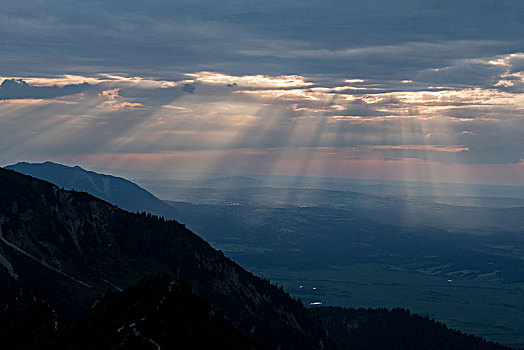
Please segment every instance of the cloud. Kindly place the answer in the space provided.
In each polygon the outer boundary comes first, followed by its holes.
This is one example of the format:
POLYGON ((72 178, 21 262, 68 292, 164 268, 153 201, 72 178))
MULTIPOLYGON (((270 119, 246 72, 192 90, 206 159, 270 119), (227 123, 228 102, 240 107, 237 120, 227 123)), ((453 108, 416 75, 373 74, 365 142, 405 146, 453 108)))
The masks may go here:
POLYGON ((189 93, 194 93, 194 92, 196 88, 195 86, 187 83, 182 87, 182 91, 189 93))
POLYGON ((434 85, 439 84, 447 86, 473 86, 489 88, 493 87, 515 92, 521 92, 524 87, 522 78, 524 73, 524 53, 520 52, 516 53, 471 59, 464 59, 456 60, 452 65, 448 66, 423 70, 418 72, 415 78, 418 82, 423 82, 434 85))
POLYGON ((137 0, 95 1, 30 0, 3 4, 0 20, 0 76, 0 145, 2 157, 28 155, 72 157, 93 154, 125 154, 130 160, 135 153, 161 160, 163 154, 207 154, 203 159, 211 163, 217 154, 226 154, 225 169, 237 158, 265 160, 256 164, 284 168, 289 161, 301 170, 300 162, 347 170, 339 161, 383 164, 387 158, 388 167, 408 164, 443 166, 463 164, 521 164, 524 129, 524 71, 522 1, 439 1, 421 0, 346 2, 341 0, 315 1, 274 0, 241 2, 234 0, 215 2, 196 0, 142 2, 137 0), (197 89, 187 94, 189 85, 197 89))
MULTIPOLYGON (((103 143, 83 142, 78 151, 88 152, 102 148, 108 151, 135 152, 164 152, 172 150, 187 150, 288 147, 335 148, 359 147, 362 151, 353 157, 380 159, 416 159, 454 163, 493 163, 500 152, 497 163, 518 163, 522 157, 519 150, 519 133, 524 130, 524 124, 506 115, 519 116, 524 98, 522 94, 489 88, 463 88, 432 90, 423 90, 412 83, 402 83, 403 91, 385 91, 374 81, 353 78, 341 79, 338 86, 321 86, 332 81, 317 77, 256 75, 235 76, 217 72, 186 73, 182 78, 193 77, 199 90, 199 94, 183 94, 187 79, 162 82, 146 78, 111 75, 96 75, 97 85, 91 88, 91 93, 68 99, 77 105, 72 109, 56 105, 48 107, 46 115, 38 114, 46 123, 34 121, 11 128, 11 139, 25 129, 46 135, 53 135, 53 144, 48 147, 58 151, 69 138, 58 137, 45 129, 50 125, 67 130, 81 126, 87 130, 100 130, 103 134, 103 143), (346 89, 348 81, 366 89, 366 93, 346 89), (235 90, 228 87, 225 81, 241 81, 235 90), (481 144, 489 144, 492 150, 481 150, 481 144)), ((33 104, 21 102, 16 112, 26 114, 33 104)), ((9 116, 11 112, 6 109, 2 114, 9 116)))
POLYGON ((111 101, 106 101, 99 105, 99 108, 105 109, 105 110, 114 112, 119 111, 126 111, 145 108, 144 107, 144 105, 140 103, 134 102, 117 102, 113 100, 109 100, 111 101))
POLYGON ((462 163, 481 164, 504 164, 519 163, 523 161, 524 157, 524 148, 521 143, 516 145, 482 145, 472 146, 469 150, 460 151, 458 154, 458 161, 462 163))
POLYGON ((524 25, 516 15, 524 10, 524 6, 515 0, 492 7, 466 1, 457 4, 447 1, 437 7, 434 2, 404 0, 399 2, 375 1, 349 5, 340 1, 312 2, 283 1, 279 2, 254 1, 240 5, 236 0, 221 1, 220 6, 206 2, 178 1, 176 7, 165 1, 156 1, 146 5, 137 1, 83 2, 76 0, 65 2, 57 0, 43 2, 34 0, 30 2, 5 4, 0 20, 3 53, 0 59, 0 66, 11 75, 27 75, 75 73, 124 72, 137 76, 151 75, 176 79, 180 73, 208 70, 241 76, 249 74, 290 75, 330 74, 340 76, 343 71, 358 77, 392 77, 409 80, 420 70, 450 66, 454 60, 481 57, 518 51, 522 46, 522 38, 516 33, 523 32, 524 25), (33 62, 45 62, 37 66, 33 62))
POLYGON ((83 92, 91 88, 91 86, 87 83, 75 84, 71 84, 63 86, 33 86, 21 79, 4 79, 0 87, 0 99, 45 99, 71 95, 83 92))
POLYGON ((224 85, 229 87, 238 86, 242 88, 263 88, 267 89, 276 88, 296 88, 310 86, 314 84, 310 82, 306 82, 302 76, 294 75, 289 75, 271 76, 258 74, 256 75, 234 76, 216 72, 203 71, 202 72, 186 74, 190 77, 200 82, 208 84, 219 85, 224 85))

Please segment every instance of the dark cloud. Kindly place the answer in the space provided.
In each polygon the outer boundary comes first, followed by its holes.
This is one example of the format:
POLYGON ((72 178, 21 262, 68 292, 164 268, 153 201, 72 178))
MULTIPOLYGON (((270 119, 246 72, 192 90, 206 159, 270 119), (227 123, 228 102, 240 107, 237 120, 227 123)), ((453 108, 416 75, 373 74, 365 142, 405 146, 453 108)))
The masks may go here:
POLYGON ((521 143, 520 145, 498 145, 493 143, 489 145, 477 146, 471 146, 469 150, 460 151, 456 160, 462 163, 485 164, 497 164, 520 163, 524 158, 524 148, 521 143))
POLYGON ((146 89, 142 87, 124 87, 119 89, 119 96, 125 98, 132 99, 133 101, 142 103, 146 105, 155 106, 159 106, 171 103, 182 96, 183 96, 182 88, 178 87, 158 88, 148 88, 146 89))
POLYGON ((183 91, 189 93, 194 93, 194 92, 196 88, 194 85, 188 84, 186 82, 182 88, 183 91))
POLYGON ((76 94, 87 90, 91 88, 91 85, 87 83, 67 85, 62 87, 58 86, 33 86, 20 79, 5 79, 0 86, 0 99, 41 99, 52 98, 76 94))
POLYGON ((524 4, 519 0, 495 1, 414 1, 325 1, 321 5, 316 1, 250 1, 226 0, 216 4, 205 1, 147 1, 74 1, 54 0, 44 2, 34 0, 3 4, 0 20, 0 40, 3 50, 0 60, 0 74, 12 76, 22 74, 76 72, 116 71, 169 77, 181 71, 217 70, 235 74, 259 73, 274 74, 309 74, 360 75, 411 79, 421 70, 451 66, 455 60, 517 52, 523 47, 520 33, 524 32, 524 24, 519 16, 524 10, 524 4))
POLYGON ((452 66, 423 70, 417 73, 415 77, 417 81, 425 82, 429 84, 436 85, 454 86, 458 85, 469 86, 479 86, 486 87, 494 85, 505 71, 504 67, 482 63, 470 62, 459 62, 452 66))

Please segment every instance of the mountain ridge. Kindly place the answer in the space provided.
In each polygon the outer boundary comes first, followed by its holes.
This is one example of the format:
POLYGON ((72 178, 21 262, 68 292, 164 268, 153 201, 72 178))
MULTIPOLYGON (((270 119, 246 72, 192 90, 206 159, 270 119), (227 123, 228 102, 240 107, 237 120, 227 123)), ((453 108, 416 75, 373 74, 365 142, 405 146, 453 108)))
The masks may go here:
POLYGON ((42 163, 19 162, 15 164, 6 166, 5 169, 12 170, 44 180, 69 190, 83 191, 118 206, 123 209, 133 212, 144 211, 170 219, 176 218, 177 210, 168 205, 143 188, 135 183, 123 178, 111 175, 103 174, 84 169, 77 165, 73 167, 47 161, 42 163))

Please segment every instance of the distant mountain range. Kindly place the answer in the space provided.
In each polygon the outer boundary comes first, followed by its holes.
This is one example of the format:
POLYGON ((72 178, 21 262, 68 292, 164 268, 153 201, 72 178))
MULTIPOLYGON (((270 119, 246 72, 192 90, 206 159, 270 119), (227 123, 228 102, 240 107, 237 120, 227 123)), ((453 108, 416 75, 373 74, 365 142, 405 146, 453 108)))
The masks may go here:
MULTIPOLYGON (((0 331, 3 349, 59 349, 106 348, 162 349, 175 347, 214 348, 320 349, 345 348, 357 349, 378 348, 372 344, 385 344, 385 348, 398 348, 392 340, 399 331, 407 336, 402 348, 437 349, 434 344, 450 344, 449 349, 500 349, 504 347, 429 323, 424 324, 427 334, 437 334, 425 342, 423 338, 411 336, 409 330, 414 323, 398 321, 393 317, 368 317, 369 324, 382 329, 375 337, 359 336, 361 320, 352 320, 340 314, 313 312, 279 288, 247 272, 176 221, 168 220, 146 213, 130 213, 86 193, 63 190, 52 184, 17 172, 0 168, 0 331)), ((370 328, 362 327, 368 333, 370 328)))
POLYGON ((107 175, 85 170, 78 166, 72 167, 50 162, 36 163, 19 162, 17 164, 6 166, 5 169, 9 169, 47 181, 67 190, 83 191, 117 206, 131 212, 144 211, 170 219, 176 218, 176 209, 167 204, 136 184, 123 178, 107 175))

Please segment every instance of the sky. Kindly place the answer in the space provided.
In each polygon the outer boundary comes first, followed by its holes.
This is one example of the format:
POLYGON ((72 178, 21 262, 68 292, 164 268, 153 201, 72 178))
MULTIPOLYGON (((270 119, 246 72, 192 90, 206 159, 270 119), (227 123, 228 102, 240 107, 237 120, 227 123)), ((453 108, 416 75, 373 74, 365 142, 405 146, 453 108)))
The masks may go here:
POLYGON ((0 0, 0 166, 23 161, 41 162, 49 160, 114 173, 139 174, 145 170, 168 178, 180 173, 267 174, 363 178, 439 182, 524 185, 524 2, 520 0, 488 0, 312 1, 199 0, 159 1, 0 0))

